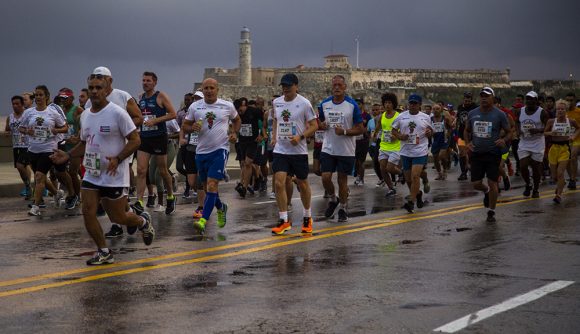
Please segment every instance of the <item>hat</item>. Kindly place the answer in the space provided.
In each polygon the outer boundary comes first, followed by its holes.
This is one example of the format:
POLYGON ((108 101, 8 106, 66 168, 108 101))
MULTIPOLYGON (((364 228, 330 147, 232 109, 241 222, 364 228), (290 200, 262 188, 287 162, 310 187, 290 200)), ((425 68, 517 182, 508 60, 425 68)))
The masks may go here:
POLYGON ((59 97, 66 98, 75 96, 72 90, 68 88, 63 88, 59 91, 58 96, 59 97))
POLYGON ((537 99, 538 98, 538 94, 534 91, 529 91, 526 95, 526 97, 529 97, 537 99))
POLYGON ((193 95, 203 99, 204 98, 204 94, 200 91, 195 91, 193 95))
POLYGON ((473 96, 472 92, 464 92, 463 96, 466 97, 472 98, 473 96))
POLYGON ((579 107, 580 109, 580 101, 576 103, 576 107, 579 107))
POLYGON ((454 105, 450 103, 448 104, 446 105, 448 106, 446 106, 448 110, 453 110, 454 109, 454 105))
POLYGON ((422 103, 422 97, 419 95, 415 93, 414 93, 410 95, 408 99, 408 102, 415 102, 422 103))
POLYGON ((111 77, 111 71, 106 67, 101 66, 96 68, 95 68, 92 73, 94 75, 102 75, 111 77))
POLYGON ((298 77, 293 73, 287 73, 283 75, 280 81, 280 85, 290 86, 293 85, 297 85, 298 83, 298 77))
POLYGON ((493 96, 495 95, 493 89, 490 87, 487 86, 481 89, 480 94, 484 94, 493 96))

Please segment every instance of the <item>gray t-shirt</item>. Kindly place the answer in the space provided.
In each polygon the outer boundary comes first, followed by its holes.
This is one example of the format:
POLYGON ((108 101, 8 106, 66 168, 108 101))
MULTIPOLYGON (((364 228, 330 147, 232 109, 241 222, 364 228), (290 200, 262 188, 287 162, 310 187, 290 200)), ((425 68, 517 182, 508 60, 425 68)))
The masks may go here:
POLYGON ((508 129, 510 128, 508 120, 504 112, 494 107, 490 112, 482 112, 479 107, 469 112, 467 122, 471 129, 471 139, 474 146, 474 152, 479 153, 486 153, 501 154, 501 148, 495 145, 495 143, 500 137, 500 133, 501 129, 508 129))

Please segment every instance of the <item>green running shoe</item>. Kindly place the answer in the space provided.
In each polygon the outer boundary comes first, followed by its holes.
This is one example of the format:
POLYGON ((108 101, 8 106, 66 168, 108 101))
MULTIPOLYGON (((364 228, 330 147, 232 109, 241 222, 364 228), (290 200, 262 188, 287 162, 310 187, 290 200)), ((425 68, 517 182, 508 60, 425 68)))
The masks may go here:
POLYGON ((222 209, 218 209, 217 212, 217 225, 219 228, 223 228, 226 224, 227 220, 226 214, 227 214, 228 207, 226 203, 222 203, 222 209))
POLYGON ((205 230, 206 220, 205 218, 201 218, 193 223, 194 227, 194 228, 199 231, 200 234, 203 234, 205 230))

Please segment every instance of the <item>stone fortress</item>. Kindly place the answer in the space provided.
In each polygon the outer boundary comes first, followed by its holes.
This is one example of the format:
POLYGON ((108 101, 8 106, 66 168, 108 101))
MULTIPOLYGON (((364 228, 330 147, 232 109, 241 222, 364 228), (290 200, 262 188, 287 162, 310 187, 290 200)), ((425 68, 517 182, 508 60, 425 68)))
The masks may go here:
MULTIPOLYGON (((323 67, 306 67, 302 65, 292 68, 274 68, 252 67, 252 61, 250 30, 244 26, 241 32, 241 39, 239 43, 239 68, 227 69, 218 67, 204 69, 204 79, 210 77, 215 78, 220 84, 220 97, 231 100, 243 96, 252 99, 259 96, 269 100, 275 94, 280 94, 279 81, 284 73, 293 72, 298 76, 300 93, 310 100, 314 106, 331 94, 331 78, 338 74, 343 75, 347 81, 349 95, 364 99, 366 104, 380 103, 380 97, 386 90, 395 93, 402 102, 411 92, 416 92, 431 100, 442 100, 457 105, 461 101, 463 92, 468 91, 475 93, 484 86, 490 86, 509 103, 519 93, 524 93, 532 89, 550 95, 556 95, 579 89, 580 85, 574 81, 510 81, 510 69, 500 70, 486 69, 464 70, 418 69, 368 69, 354 68, 350 65, 347 55, 335 54, 324 57, 325 62, 323 67)), ((196 83, 193 88, 198 88, 200 84, 196 83)))

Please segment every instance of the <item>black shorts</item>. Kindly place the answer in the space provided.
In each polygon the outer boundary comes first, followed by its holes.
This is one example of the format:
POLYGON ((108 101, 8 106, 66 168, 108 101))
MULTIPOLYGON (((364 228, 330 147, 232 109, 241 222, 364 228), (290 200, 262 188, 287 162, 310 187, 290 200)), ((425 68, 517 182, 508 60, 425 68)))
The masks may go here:
POLYGON ((273 162, 273 150, 266 150, 266 153, 267 161, 271 163, 273 162))
POLYGON ((236 160, 238 160, 242 161, 246 159, 246 157, 253 160, 255 159, 257 152, 257 143, 255 142, 239 142, 237 148, 237 155, 236 160))
POLYGON ((145 152, 152 155, 166 155, 168 148, 168 138, 167 133, 163 135, 154 137, 141 137, 141 144, 138 150, 145 152))
POLYGON ((40 153, 36 153, 28 152, 29 156, 30 162, 33 172, 40 172, 44 174, 47 174, 49 170, 53 167, 53 164, 49 157, 53 153, 49 152, 40 153))
POLYGON ((109 187, 99 186, 86 181, 82 181, 81 189, 90 190, 94 190, 98 191, 101 198, 107 198, 112 200, 116 200, 121 198, 127 196, 128 192, 128 188, 124 187, 109 187))
POLYGON ((274 173, 279 172, 285 172, 291 175, 295 175, 298 179, 303 180, 307 179, 309 171, 308 159, 308 155, 290 155, 275 153, 273 153, 273 158, 272 169, 274 173))
POLYGON ((258 145, 256 155, 253 161, 254 164, 258 166, 265 166, 267 162, 266 155, 265 147, 261 145, 258 145))
POLYGON ((364 140, 358 140, 356 141, 355 152, 355 156, 357 161, 365 161, 369 148, 369 140, 368 140, 362 139, 364 140))
POLYGON ((198 173, 197 166, 195 160, 195 147, 192 145, 185 145, 181 147, 180 146, 181 155, 185 168, 186 174, 196 174, 198 173))
POLYGON ((319 148, 314 148, 313 151, 313 159, 316 160, 320 160, 321 151, 321 147, 319 148))
POLYGON ((501 159, 501 155, 493 153, 480 153, 472 152, 470 157, 471 175, 471 181, 474 182, 482 180, 485 176, 489 180, 497 182, 499 175, 499 167, 501 159))
POLYGON ((28 149, 26 148, 13 148, 13 159, 15 169, 16 167, 16 163, 21 164, 25 166, 30 164, 29 154, 28 153, 28 149))
POLYGON ((335 156, 321 151, 320 157, 320 161, 321 167, 320 166, 321 173, 332 173, 336 172, 344 174, 351 175, 353 171, 355 162, 355 157, 341 156, 335 156))

